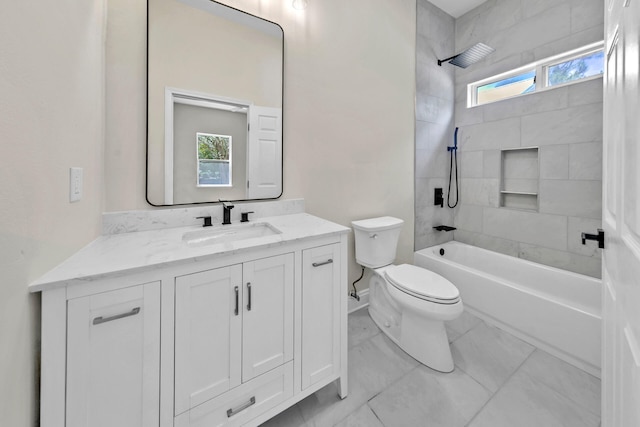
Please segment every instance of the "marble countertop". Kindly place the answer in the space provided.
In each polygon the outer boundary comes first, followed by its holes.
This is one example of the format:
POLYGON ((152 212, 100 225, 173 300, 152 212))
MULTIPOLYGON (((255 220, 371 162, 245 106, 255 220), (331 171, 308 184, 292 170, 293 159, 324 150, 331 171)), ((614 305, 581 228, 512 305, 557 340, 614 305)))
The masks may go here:
POLYGON ((253 223, 267 223, 278 229, 282 233, 262 237, 196 247, 189 246, 183 240, 183 234, 198 230, 214 230, 224 226, 218 225, 204 229, 200 225, 106 235, 102 235, 36 281, 29 285, 29 292, 38 292, 57 287, 82 283, 125 273, 141 272, 169 266, 210 259, 218 256, 235 254, 263 248, 275 247, 283 244, 320 237, 348 233, 351 229, 305 213, 258 218, 253 223))

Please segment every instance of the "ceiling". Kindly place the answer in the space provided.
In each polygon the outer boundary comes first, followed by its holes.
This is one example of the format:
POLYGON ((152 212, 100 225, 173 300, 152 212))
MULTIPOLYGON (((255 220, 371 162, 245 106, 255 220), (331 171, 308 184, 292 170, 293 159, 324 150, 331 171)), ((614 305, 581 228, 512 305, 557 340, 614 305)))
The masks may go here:
POLYGON ((453 17, 457 18, 463 15, 467 12, 473 9, 486 1, 487 0, 429 0, 431 3, 444 11, 453 17))

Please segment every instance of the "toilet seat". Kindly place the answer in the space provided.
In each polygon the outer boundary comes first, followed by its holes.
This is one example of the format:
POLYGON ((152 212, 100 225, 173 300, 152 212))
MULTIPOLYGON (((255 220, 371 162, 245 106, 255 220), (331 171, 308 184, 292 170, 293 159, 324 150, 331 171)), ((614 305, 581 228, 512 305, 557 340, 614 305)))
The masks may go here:
POLYGON ((409 264, 403 264, 392 268, 385 269, 384 274, 389 283, 401 291, 420 299, 439 304, 457 304, 460 300, 459 290, 449 281, 443 277, 431 271, 409 264))

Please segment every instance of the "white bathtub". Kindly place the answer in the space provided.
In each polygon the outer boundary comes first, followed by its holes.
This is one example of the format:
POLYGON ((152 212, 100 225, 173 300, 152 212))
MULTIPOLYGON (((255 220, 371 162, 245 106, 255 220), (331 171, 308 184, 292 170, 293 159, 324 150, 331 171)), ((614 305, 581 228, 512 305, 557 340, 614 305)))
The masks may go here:
POLYGON ((601 340, 601 280, 509 256, 454 241, 415 252, 413 263, 442 275, 453 283, 460 291, 465 307, 469 312, 562 359, 600 378, 601 340))

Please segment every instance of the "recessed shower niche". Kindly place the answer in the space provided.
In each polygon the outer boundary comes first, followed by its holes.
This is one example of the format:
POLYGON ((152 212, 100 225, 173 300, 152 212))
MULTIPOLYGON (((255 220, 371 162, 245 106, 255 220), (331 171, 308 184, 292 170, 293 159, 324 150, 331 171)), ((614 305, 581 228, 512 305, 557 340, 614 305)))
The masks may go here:
POLYGON ((507 149, 501 151, 501 173, 500 196, 500 207, 533 211, 538 211, 539 167, 539 158, 538 147, 525 147, 527 148, 507 149))

